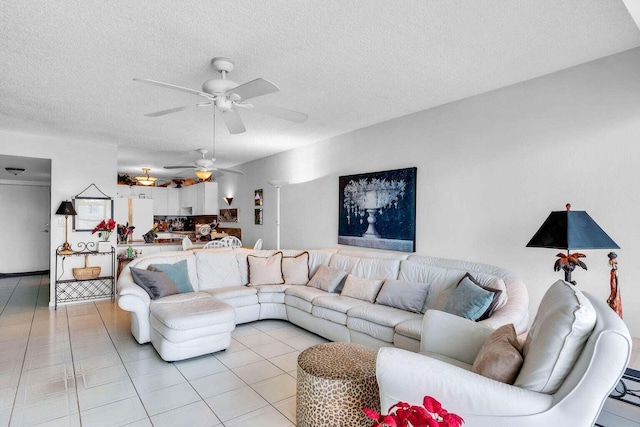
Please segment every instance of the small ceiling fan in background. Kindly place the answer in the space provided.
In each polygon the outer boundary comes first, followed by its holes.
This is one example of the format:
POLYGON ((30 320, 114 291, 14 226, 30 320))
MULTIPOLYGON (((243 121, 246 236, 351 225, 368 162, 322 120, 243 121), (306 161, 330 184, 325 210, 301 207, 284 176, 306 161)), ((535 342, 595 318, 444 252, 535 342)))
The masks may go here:
POLYGON ((225 172, 243 175, 244 173, 241 171, 231 170, 232 169, 215 168, 213 167, 215 160, 215 153, 213 153, 214 157, 210 159, 206 158, 206 154, 210 151, 206 149, 198 149, 197 151, 202 154, 202 158, 195 160, 193 165, 184 165, 164 166, 164 169, 188 169, 190 168, 195 169, 195 173, 197 177, 203 180, 209 178, 213 172, 217 171, 221 172, 225 172))
MULTIPOLYGON (((166 88, 189 93, 205 98, 207 100, 193 105, 196 106, 209 106, 214 105, 222 114, 223 121, 231 134, 237 134, 247 131, 237 109, 243 109, 295 122, 301 123, 307 120, 306 114, 270 105, 263 105, 244 102, 247 100, 279 91, 278 87, 265 79, 259 78, 240 85, 226 78, 226 74, 234 69, 234 62, 228 58, 216 57, 211 60, 212 67, 221 74, 220 78, 211 79, 204 82, 201 91, 148 79, 134 78, 134 81, 150 84, 166 88)), ((153 117, 158 117, 188 109, 193 106, 183 106, 146 114, 144 116, 153 117)))
POLYGON ((196 176, 201 180, 205 180, 211 177, 212 173, 216 171, 238 174, 244 174, 243 172, 235 170, 219 168, 214 168, 213 166, 216 160, 215 144, 216 128, 216 115, 214 110, 213 119, 213 135, 212 156, 210 159, 205 157, 209 151, 206 149, 200 149, 196 150, 202 154, 202 158, 196 159, 192 165, 163 166, 166 169, 188 169, 190 168, 195 169, 196 176))

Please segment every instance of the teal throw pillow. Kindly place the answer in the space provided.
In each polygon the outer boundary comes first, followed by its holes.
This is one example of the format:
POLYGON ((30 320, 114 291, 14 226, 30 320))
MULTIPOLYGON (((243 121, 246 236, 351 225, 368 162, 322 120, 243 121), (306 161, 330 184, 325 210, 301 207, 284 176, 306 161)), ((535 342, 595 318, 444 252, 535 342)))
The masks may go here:
POLYGON ((188 273, 187 260, 183 260, 174 264, 150 264, 147 269, 151 271, 162 271, 175 283, 180 293, 192 292, 193 288, 190 282, 188 273))
POLYGON ((486 290, 476 285, 467 277, 461 280, 444 307, 444 311, 449 313, 475 321, 479 319, 487 310, 492 302, 494 293, 486 290))
POLYGON ((153 300, 178 293, 178 288, 164 272, 158 271, 151 271, 132 267, 130 270, 135 283, 146 291, 153 300))

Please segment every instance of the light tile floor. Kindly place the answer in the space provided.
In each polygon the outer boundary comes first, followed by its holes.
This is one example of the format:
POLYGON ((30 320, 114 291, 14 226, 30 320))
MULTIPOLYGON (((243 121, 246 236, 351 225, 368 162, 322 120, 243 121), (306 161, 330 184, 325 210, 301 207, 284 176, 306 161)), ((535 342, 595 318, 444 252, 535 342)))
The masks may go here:
MULTIPOLYGON (((150 344, 140 345, 131 337, 129 314, 109 301, 88 302, 60 307, 56 311, 48 307, 49 295, 48 277, 29 276, 16 278, 0 279, 0 427, 38 425, 45 426, 205 426, 282 427, 295 425, 296 360, 298 355, 304 348, 327 341, 285 321, 263 321, 238 326, 233 333, 232 346, 225 351, 175 363, 163 362, 150 344)), ((609 399, 598 422, 605 426, 640 426, 640 409, 609 399)), ((633 361, 640 361, 636 350, 633 361)))

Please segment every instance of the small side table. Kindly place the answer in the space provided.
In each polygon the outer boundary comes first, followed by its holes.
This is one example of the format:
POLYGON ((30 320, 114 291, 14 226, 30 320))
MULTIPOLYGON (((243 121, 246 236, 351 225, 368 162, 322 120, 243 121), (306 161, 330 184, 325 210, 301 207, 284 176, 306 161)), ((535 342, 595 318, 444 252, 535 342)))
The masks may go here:
POLYGON ((135 258, 118 258, 118 266, 116 276, 116 281, 124 267, 135 258))
POLYGON ((371 348, 357 344, 336 342, 316 345, 305 350, 298 356, 297 381, 297 400, 296 421, 297 427, 340 427, 371 426, 372 420, 366 417, 362 410, 364 408, 380 411, 379 391, 375 373, 377 351, 371 348))

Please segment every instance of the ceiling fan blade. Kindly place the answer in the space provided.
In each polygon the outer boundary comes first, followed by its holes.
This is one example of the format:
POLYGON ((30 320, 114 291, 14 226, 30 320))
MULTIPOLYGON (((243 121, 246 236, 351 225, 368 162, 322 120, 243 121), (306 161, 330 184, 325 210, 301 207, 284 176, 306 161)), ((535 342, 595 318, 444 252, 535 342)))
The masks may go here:
POLYGON ((306 121, 308 117, 307 114, 302 113, 270 105, 248 104, 236 104, 237 106, 251 110, 263 114, 299 123, 302 123, 306 121))
POLYGON ((244 172, 235 170, 219 168, 214 168, 211 170, 217 171, 231 173, 242 175, 244 175, 244 172))
POLYGON ((274 84, 266 80, 261 78, 256 79, 251 81, 244 84, 238 86, 226 92, 226 95, 235 94, 239 95, 241 100, 245 100, 256 97, 261 96, 279 91, 279 88, 274 84))
POLYGON ((146 117, 158 117, 185 110, 191 107, 189 106, 186 106, 182 107, 178 107, 170 109, 155 112, 151 113, 145 114, 146 117))
POLYGON ((196 166, 186 166, 182 165, 184 166, 165 166, 162 168, 167 169, 189 169, 196 168, 196 166))
POLYGON ((150 84, 179 91, 185 92, 211 99, 211 95, 204 92, 175 85, 148 79, 135 78, 132 80, 139 82, 150 84))
POLYGON ((242 133, 246 131, 246 129, 238 112, 235 108, 231 110, 222 112, 221 115, 226 126, 231 134, 235 134, 242 133))

